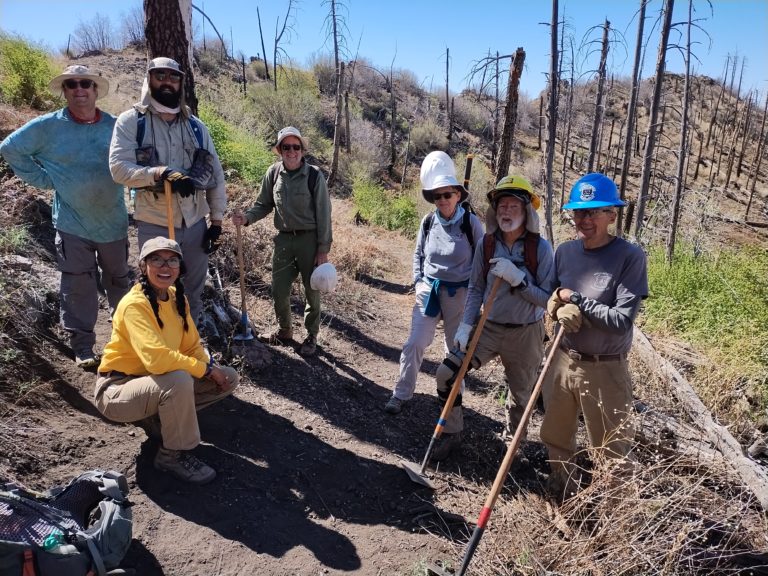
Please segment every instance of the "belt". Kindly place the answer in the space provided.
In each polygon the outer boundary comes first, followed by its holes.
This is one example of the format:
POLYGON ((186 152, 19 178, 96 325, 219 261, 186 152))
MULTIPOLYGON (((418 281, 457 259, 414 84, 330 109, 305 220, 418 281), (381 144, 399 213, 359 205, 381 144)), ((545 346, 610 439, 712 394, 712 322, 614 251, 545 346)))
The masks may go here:
POLYGON ((306 229, 302 230, 294 230, 280 231, 281 234, 287 234, 295 236, 302 235, 306 233, 315 232, 315 229, 306 229))
POLYGON ((503 327, 508 328, 518 328, 528 326, 539 323, 540 319, 529 323, 505 323, 495 322, 487 319, 487 322, 494 325, 503 327))
POLYGON ((626 358, 626 354, 621 353, 619 354, 587 354, 579 352, 578 351, 561 347, 561 348, 572 360, 588 362, 602 362, 622 360, 626 358))

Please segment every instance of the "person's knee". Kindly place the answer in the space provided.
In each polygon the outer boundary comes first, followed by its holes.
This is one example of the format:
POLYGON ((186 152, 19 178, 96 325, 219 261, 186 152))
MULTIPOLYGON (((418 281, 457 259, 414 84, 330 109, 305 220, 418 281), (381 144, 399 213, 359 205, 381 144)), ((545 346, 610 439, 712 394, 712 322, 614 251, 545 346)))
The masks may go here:
MULTIPOLYGON (((436 374, 436 384, 438 397, 443 405, 446 401, 454 384, 464 358, 453 352, 448 355, 438 367, 436 374)), ((462 394, 458 393, 454 406, 461 406, 462 402, 462 394)))
POLYGON ((166 395, 171 396, 194 395, 194 377, 185 370, 176 370, 160 375, 156 376, 156 380, 161 381, 159 386, 164 390, 166 395))

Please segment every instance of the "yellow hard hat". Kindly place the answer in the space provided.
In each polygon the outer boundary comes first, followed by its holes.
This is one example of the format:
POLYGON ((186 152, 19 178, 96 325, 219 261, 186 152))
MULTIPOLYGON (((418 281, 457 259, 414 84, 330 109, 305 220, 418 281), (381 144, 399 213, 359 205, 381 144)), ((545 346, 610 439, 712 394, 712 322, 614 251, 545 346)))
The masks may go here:
POLYGON ((513 196, 517 197, 526 203, 531 203, 536 210, 540 209, 541 202, 539 196, 534 193, 531 185, 526 179, 521 176, 515 175, 508 175, 499 180, 494 189, 487 193, 487 198, 494 210, 499 199, 505 196, 513 196))

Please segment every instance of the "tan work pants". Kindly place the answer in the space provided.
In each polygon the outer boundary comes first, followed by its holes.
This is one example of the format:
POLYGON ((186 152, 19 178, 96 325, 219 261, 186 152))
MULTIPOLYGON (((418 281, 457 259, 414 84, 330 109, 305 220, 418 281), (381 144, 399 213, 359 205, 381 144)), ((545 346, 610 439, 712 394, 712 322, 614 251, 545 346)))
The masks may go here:
POLYGON ((230 383, 230 388, 221 392, 212 380, 195 378, 185 371, 179 370, 164 374, 135 377, 113 372, 108 375, 99 375, 96 384, 96 391, 103 389, 103 393, 96 397, 96 406, 105 417, 115 422, 134 422, 156 415, 160 418, 161 424, 163 447, 173 450, 191 450, 200 443, 200 435, 196 412, 230 395, 239 384, 239 376, 233 368, 221 366, 230 383))

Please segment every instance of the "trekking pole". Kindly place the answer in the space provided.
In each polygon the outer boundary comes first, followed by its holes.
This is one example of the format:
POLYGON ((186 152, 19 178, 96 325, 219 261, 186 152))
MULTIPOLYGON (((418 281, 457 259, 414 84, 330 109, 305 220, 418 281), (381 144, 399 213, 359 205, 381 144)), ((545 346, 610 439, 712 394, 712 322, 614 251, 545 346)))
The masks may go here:
POLYGON ((467 154, 465 167, 465 171, 463 185, 466 190, 469 191, 470 179, 473 164, 474 154, 469 153, 471 154, 467 154))
POLYGON ((410 462, 402 462, 402 466, 412 481, 432 489, 436 488, 426 476, 425 471, 437 441, 441 436, 448 417, 461 388, 462 381, 467 371, 487 318, 495 299, 496 293, 503 280, 501 277, 496 277, 493 284, 482 313, 469 344, 459 371, 456 373, 452 387, 439 418, 429 445, 421 465, 410 462))
POLYGON ((166 179, 164 182, 164 192, 166 205, 168 237, 171 240, 175 240, 174 222, 172 200, 172 190, 171 183, 166 179))
POLYGON ((481 511, 471 538, 469 542, 459 571, 456 576, 463 576, 466 572, 485 529, 489 521, 493 507, 500 493, 514 457, 517 451, 531 414, 536 404, 543 382, 565 330, 560 326, 538 379, 534 387, 529 400, 511 443, 508 448, 505 456, 496 476, 494 483, 481 511))

